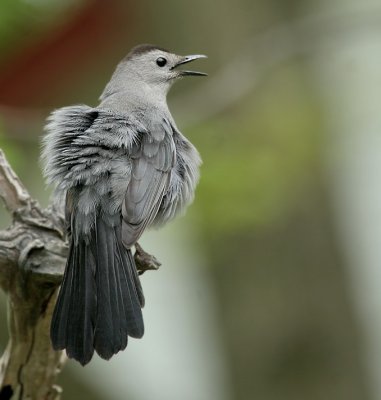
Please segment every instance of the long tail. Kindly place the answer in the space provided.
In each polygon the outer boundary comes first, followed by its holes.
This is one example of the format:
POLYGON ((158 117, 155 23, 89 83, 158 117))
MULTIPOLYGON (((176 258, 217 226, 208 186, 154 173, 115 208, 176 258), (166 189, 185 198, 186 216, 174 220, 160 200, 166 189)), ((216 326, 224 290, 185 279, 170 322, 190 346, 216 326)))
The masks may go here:
POLYGON ((125 249, 121 241, 120 227, 109 227, 101 218, 97 218, 96 225, 90 237, 79 237, 75 242, 73 232, 64 277, 52 319, 51 330, 51 338, 54 349, 59 350, 66 349, 67 355, 85 365, 91 360, 94 350, 104 359, 108 359, 127 346, 128 336, 139 338, 143 336, 144 326, 141 308, 144 306, 144 298, 134 259, 130 250, 125 249))

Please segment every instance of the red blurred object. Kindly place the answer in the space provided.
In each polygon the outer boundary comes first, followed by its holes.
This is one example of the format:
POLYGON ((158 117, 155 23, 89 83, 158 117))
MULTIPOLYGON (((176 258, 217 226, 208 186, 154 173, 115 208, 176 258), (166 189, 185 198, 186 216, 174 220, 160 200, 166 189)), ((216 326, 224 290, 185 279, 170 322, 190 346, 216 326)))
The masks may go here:
POLYGON ((121 30, 126 34, 126 27, 131 28, 132 23, 131 2, 113 0, 91 0, 68 20, 65 24, 61 24, 58 29, 47 32, 39 42, 8 59, 4 65, 0 65, 0 104, 14 107, 41 106, 48 105, 49 101, 68 86, 73 86, 73 78, 78 79, 86 73, 86 68, 99 64, 99 59, 102 55, 110 53, 110 48, 115 41, 120 40, 121 30), (128 20, 126 20, 127 13, 128 8, 128 20))

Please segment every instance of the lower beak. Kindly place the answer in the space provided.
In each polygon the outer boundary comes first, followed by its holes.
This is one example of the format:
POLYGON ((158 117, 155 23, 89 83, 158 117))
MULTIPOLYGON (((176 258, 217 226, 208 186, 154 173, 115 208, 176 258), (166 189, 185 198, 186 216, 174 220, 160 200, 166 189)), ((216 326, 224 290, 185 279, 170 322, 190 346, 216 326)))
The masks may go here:
MULTIPOLYGON (((176 68, 180 65, 188 63, 197 59, 203 58, 207 58, 207 56, 205 55, 189 55, 181 58, 177 63, 172 69, 176 68)), ((207 76, 207 74, 202 72, 185 70, 180 70, 179 73, 182 76, 207 76)))

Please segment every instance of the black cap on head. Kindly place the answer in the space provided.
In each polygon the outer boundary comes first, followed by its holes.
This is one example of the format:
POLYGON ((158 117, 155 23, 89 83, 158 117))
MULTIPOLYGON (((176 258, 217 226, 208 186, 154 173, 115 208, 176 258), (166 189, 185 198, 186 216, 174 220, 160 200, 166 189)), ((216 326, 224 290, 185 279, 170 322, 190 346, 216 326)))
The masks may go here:
POLYGON ((170 53, 169 52, 168 50, 158 46, 150 44, 140 44, 142 45, 138 45, 132 48, 125 58, 124 60, 126 60, 130 59, 135 56, 144 54, 145 53, 155 50, 159 50, 170 53))

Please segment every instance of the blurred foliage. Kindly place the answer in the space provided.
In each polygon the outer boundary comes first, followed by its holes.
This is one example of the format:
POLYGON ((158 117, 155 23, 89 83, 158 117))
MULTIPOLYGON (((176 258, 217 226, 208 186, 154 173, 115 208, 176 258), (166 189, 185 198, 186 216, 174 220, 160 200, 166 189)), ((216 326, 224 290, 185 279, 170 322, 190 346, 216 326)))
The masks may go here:
POLYGON ((0 59, 7 57, 14 51, 20 51, 20 49, 27 46, 30 40, 37 40, 46 33, 50 26, 64 23, 68 14, 73 12, 84 3, 84 0, 55 0, 51 1, 43 0, 2 0, 0 7, 0 59), (33 35, 29 34, 33 31, 33 35))
POLYGON ((244 99, 227 112, 192 131, 192 140, 202 152, 204 163, 200 185, 198 190, 196 206, 202 209, 202 220, 205 229, 214 231, 251 228, 266 225, 282 217, 300 194, 301 187, 310 180, 312 171, 317 167, 322 143, 321 128, 321 116, 318 103, 308 82, 304 77, 298 65, 288 64, 270 74, 253 95, 244 99))

